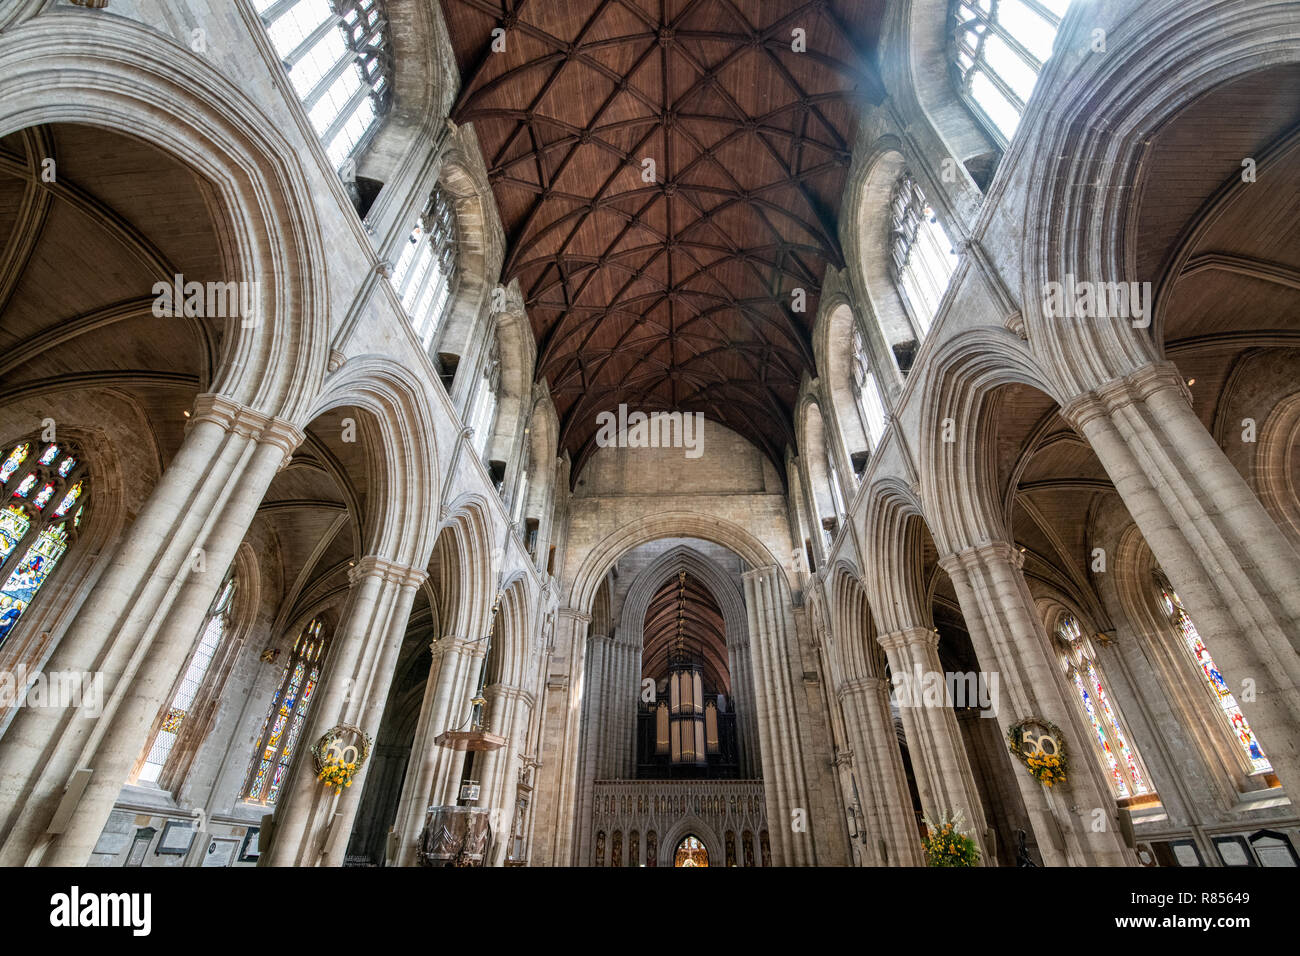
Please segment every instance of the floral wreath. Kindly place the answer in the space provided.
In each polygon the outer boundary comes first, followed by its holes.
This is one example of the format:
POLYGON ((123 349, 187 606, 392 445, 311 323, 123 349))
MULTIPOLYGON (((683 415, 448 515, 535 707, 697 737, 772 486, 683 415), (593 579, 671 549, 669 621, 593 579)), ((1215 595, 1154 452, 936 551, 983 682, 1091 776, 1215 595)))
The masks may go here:
POLYGON ((345 788, 350 787, 353 779, 359 773, 370 753, 373 739, 359 727, 349 724, 339 724, 326 731, 310 748, 318 779, 334 789, 337 795, 345 788), (360 742, 356 745, 340 746, 341 737, 349 733, 355 735, 360 742))
POLYGON ((1066 782, 1069 765, 1068 752, 1064 734, 1055 724, 1040 717, 1031 716, 1022 719, 1008 729, 1007 736, 1010 752, 1024 764, 1034 778, 1049 788, 1066 782), (1054 750, 1049 753, 1042 746, 1042 740, 1050 740, 1054 750), (1046 733, 1035 734, 1030 727, 1046 733))

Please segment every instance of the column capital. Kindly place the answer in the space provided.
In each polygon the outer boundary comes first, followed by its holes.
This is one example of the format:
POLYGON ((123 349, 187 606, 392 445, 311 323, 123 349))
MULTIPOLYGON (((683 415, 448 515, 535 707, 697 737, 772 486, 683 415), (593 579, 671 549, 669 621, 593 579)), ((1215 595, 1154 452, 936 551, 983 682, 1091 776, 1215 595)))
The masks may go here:
POLYGON ((755 568, 745 572, 741 576, 744 581, 757 580, 764 577, 771 576, 781 571, 780 566, 774 564, 766 566, 755 568))
POLYGON ((478 643, 477 639, 451 634, 447 634, 433 641, 430 646, 431 652, 436 656, 444 655, 449 652, 472 653, 478 643))
POLYGON ((837 697, 842 699, 852 694, 861 693, 872 693, 888 683, 882 678, 869 676, 846 679, 842 681, 837 689, 837 697))
POLYGON ((557 608, 558 616, 589 625, 593 617, 590 613, 574 608, 567 607, 557 608))
POLYGON ((927 646, 933 648, 938 648, 939 636, 937 629, 924 627, 913 627, 886 634, 878 634, 877 641, 886 650, 897 650, 912 646, 927 646))
POLYGON ((377 555, 365 555, 349 571, 349 582, 354 585, 362 578, 368 576, 377 576, 386 582, 394 582, 404 586, 420 586, 427 578, 427 572, 422 569, 407 566, 377 555))
POLYGON ((952 577, 958 572, 967 573, 982 565, 997 561, 1004 561, 1017 570, 1023 569, 1024 555, 1022 550, 1008 541, 992 541, 970 547, 960 551, 941 556, 938 561, 941 568, 952 577))
POLYGON ((1126 406, 1145 401, 1158 392, 1171 390, 1179 394, 1188 405, 1192 406, 1192 395, 1176 366, 1169 361, 1159 361, 1138 369, 1126 375, 1104 383, 1093 390, 1075 397, 1064 404, 1061 410, 1062 416, 1077 431, 1082 432, 1083 426, 1098 416, 1109 415, 1126 406))
POLYGON ((498 683, 485 687, 484 696, 488 699, 513 700, 522 701, 530 707, 535 707, 535 699, 534 695, 520 687, 498 683))
POLYGON ((200 422, 213 422, 227 431, 232 431, 261 443, 273 444, 281 448, 284 454, 284 460, 281 467, 287 464, 293 452, 303 440, 303 431, 290 422, 266 414, 227 397, 214 393, 205 393, 197 396, 194 403, 193 412, 186 426, 187 429, 200 422))

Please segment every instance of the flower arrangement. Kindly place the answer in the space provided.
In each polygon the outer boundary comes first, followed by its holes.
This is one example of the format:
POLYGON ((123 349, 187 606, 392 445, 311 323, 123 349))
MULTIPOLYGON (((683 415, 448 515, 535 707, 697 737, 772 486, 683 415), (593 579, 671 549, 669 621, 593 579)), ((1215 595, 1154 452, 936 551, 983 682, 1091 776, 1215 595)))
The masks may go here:
POLYGON ((334 787, 336 794, 341 793, 342 789, 351 786, 353 776, 357 768, 356 762, 345 762, 341 756, 334 756, 327 759, 325 765, 318 773, 318 779, 324 782, 327 787, 334 787))
POLYGON ((1028 717, 1014 724, 1008 731, 1008 743, 1010 752, 1022 762, 1033 777, 1048 788, 1066 783, 1068 771, 1068 756, 1064 735, 1055 724, 1038 717, 1028 717))
POLYGON ((1049 788, 1053 787, 1057 782, 1064 782, 1065 778, 1063 763, 1059 755, 1040 752, 1027 756, 1025 762, 1031 775, 1049 788))
POLYGON ((979 865, 980 851, 974 839, 962 831, 961 811, 951 819, 941 818, 936 824, 926 820, 927 833, 922 843, 927 867, 973 867, 979 865))

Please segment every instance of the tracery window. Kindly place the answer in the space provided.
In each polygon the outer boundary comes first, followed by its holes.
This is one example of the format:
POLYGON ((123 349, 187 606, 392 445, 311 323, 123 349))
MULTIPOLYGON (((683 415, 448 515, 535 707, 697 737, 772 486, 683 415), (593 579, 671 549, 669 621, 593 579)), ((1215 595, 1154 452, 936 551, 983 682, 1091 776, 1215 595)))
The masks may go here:
POLYGON ((878 382, 870 366, 870 362, 861 330, 855 321, 852 336, 852 376, 853 392, 873 449, 877 446, 885 430, 885 410, 878 382))
POLYGON ((895 186, 891 201, 891 266, 895 280, 901 288, 922 336, 927 333, 958 262, 957 254, 937 218, 936 213, 911 175, 905 172, 895 186))
POLYGON ((156 733, 137 779, 153 783, 158 780, 180 734, 183 724, 191 715, 191 709, 219 647, 231 628, 236 585, 233 575, 222 587, 204 625, 199 643, 192 655, 179 685, 156 733))
POLYGON ((0 463, 0 583, 0 646, 4 643, 68 549, 72 546, 84 521, 89 500, 90 478, 82 453, 68 442, 42 442, 32 438, 10 447, 0 463))
POLYGON ((1058 654, 1068 678, 1076 689, 1083 713, 1091 725, 1097 754, 1109 774, 1113 791, 1120 799, 1147 794, 1153 789, 1148 782, 1148 777, 1135 750, 1130 744, 1122 728, 1100 675, 1093 648, 1073 616, 1063 615, 1058 622, 1056 630, 1058 654))
POLYGON ((254 751, 245 786, 245 799, 251 802, 274 804, 287 774, 298 740, 305 727, 312 698, 318 685, 327 642, 322 632, 322 621, 317 617, 307 625, 295 643, 291 657, 284 670, 266 717, 257 747, 254 751))
POLYGON ((955 0, 951 7, 951 51, 956 85, 972 106, 1004 140, 1011 140, 1044 64, 1051 55, 1054 40, 1070 0, 955 0))
POLYGON ((381 0, 254 0, 257 10, 330 161, 340 168, 390 106, 393 67, 385 10, 381 0))
POLYGON ((1217 667, 1197 629, 1167 577, 1158 568, 1154 573, 1159 599, 1162 607, 1183 640, 1185 646, 1202 675, 1207 686, 1244 755, 1252 773, 1272 772, 1272 766, 1234 698, 1224 677, 1217 667))
POLYGON ((470 417, 470 424, 474 432, 474 443, 480 457, 486 455, 491 434, 494 425, 499 396, 501 373, 501 362, 498 338, 493 334, 491 349, 483 364, 475 398, 473 411, 470 417))
POLYGON ((456 217, 454 203, 440 186, 435 189, 402 250, 393 271, 392 283, 424 348, 429 348, 450 304, 457 273, 456 217))

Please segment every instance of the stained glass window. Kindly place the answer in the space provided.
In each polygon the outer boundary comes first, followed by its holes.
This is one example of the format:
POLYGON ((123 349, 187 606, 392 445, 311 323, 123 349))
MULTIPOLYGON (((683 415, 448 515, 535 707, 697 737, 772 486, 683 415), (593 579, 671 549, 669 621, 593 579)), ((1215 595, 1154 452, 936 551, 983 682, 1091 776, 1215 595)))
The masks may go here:
POLYGON ((450 304, 457 275, 456 213, 453 201, 439 186, 434 191, 401 252, 394 268, 391 281, 424 348, 429 348, 450 304))
POLYGON ((10 478, 25 461, 30 451, 31 446, 29 442, 24 442, 12 449, 0 467, 0 484, 7 484, 10 478))
POLYGON ((861 330, 855 320, 852 336, 852 374, 854 395, 866 427, 872 449, 878 444, 885 430, 885 410, 878 383, 872 371, 861 330))
POLYGON ((24 441, 8 449, 0 465, 0 486, 13 489, 0 509, 0 615, 0 645, 6 640, 75 539, 89 486, 89 477, 82 457, 69 443, 24 441), (72 521, 68 521, 68 510, 80 499, 83 503, 72 521), (49 509, 50 501, 59 501, 58 507, 49 509), (41 452, 33 458, 32 451, 38 447, 41 452))
POLYGON ((370 134, 390 105, 393 65, 388 34, 388 20, 381 0, 254 0, 269 37, 288 72, 289 77, 328 156, 340 168, 365 137, 370 134))
POLYGON ((1091 644, 1083 635, 1077 620, 1072 615, 1062 615, 1057 625, 1058 649, 1068 677, 1076 688, 1083 713, 1091 725, 1097 753, 1110 778, 1114 792, 1120 799, 1152 792, 1147 776, 1134 749, 1130 744, 1113 709, 1099 672, 1091 644))
POLYGON ((205 623, 198 645, 194 651, 152 742, 138 777, 140 781, 157 782, 178 738, 214 657, 231 623, 236 584, 233 577, 223 585, 205 623))
POLYGON ((274 804, 286 778, 300 737, 306 725, 310 705, 321 676, 321 667, 327 642, 322 633, 321 619, 313 619, 298 638, 271 703, 249 767, 244 795, 248 801, 265 804, 274 804))
POLYGON ((1054 40, 1070 0, 954 0, 951 9, 951 51, 955 83, 965 97, 1003 140, 1010 140, 1016 129, 1045 62, 1051 56, 1054 40))
POLYGON ((896 183, 891 202, 891 269, 917 324, 921 337, 927 333, 958 262, 958 256, 921 189, 909 173, 904 173, 896 183))
POLYGON ((1169 581, 1161 571, 1155 570, 1155 579, 1162 607, 1181 637, 1194 662, 1199 669, 1209 690, 1217 702, 1222 714, 1238 743, 1253 773, 1270 772, 1272 766, 1234 698, 1224 677, 1217 667, 1196 627, 1169 581))

